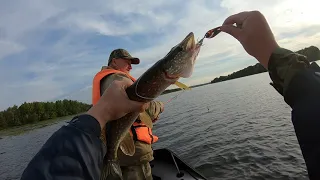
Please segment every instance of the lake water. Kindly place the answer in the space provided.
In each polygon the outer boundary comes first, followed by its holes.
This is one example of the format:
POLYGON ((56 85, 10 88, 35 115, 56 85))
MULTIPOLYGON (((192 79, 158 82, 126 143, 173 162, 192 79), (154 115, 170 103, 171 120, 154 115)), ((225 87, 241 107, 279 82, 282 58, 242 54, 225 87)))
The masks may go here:
MULTIPOLYGON (((261 74, 195 88, 190 91, 174 93, 163 95, 159 99, 165 101, 180 93, 178 97, 167 104, 161 118, 155 125, 154 132, 161 139, 153 146, 157 148, 169 148, 210 179, 297 179, 301 180, 308 179, 305 165, 290 118, 291 108, 284 102, 282 97, 269 85, 270 79, 267 73, 261 74)), ((50 135, 65 123, 60 123, 18 136, 6 137, 0 140, 0 180, 19 179, 23 170, 31 159, 50 135)))

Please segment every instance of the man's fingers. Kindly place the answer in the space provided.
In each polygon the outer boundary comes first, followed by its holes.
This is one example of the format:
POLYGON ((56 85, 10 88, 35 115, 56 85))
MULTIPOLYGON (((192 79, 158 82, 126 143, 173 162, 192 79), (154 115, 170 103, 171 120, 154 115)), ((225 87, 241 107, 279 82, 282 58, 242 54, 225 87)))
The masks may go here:
POLYGON ((111 86, 115 86, 117 90, 121 92, 122 93, 124 93, 127 98, 128 98, 127 94, 125 90, 134 83, 130 80, 126 78, 124 78, 120 81, 118 80, 114 80, 112 84, 111 85, 111 86))
POLYGON ((164 110, 164 103, 160 101, 159 100, 160 106, 160 112, 162 113, 164 110))
POLYGON ((239 40, 241 36, 242 30, 239 28, 235 27, 232 25, 224 25, 220 27, 221 31, 225 32, 231 35, 235 38, 239 40))
POLYGON ((249 16, 249 12, 243 12, 229 16, 224 22, 223 25, 231 25, 235 23, 238 24, 243 24, 243 23, 248 16, 249 16))
POLYGON ((112 82, 116 84, 116 86, 121 87, 125 89, 133 84, 133 83, 130 79, 126 78, 122 78, 124 79, 121 79, 121 81, 117 80, 115 80, 112 82))
MULTIPOLYGON (((128 104, 129 109, 126 109, 130 112, 142 112, 147 108, 148 104, 146 103, 135 101, 129 100, 129 104, 128 104)), ((117 80, 115 80, 113 81, 113 85, 117 87, 118 89, 119 90, 123 92, 128 99, 126 92, 125 91, 126 87, 127 88, 133 84, 133 83, 130 79, 126 78, 121 79, 121 81, 117 80)))

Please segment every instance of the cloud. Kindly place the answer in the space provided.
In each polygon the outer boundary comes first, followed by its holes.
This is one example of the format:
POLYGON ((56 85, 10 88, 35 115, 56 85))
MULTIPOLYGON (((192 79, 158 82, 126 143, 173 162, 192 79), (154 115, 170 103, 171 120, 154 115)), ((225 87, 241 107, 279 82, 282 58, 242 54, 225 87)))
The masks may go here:
POLYGON ((4 41, 0 40, 0 59, 1 59, 11 54, 14 54, 22 51, 23 49, 24 51, 24 47, 21 45, 14 42, 6 41, 4 41))
MULTIPOLYGON (((92 77, 107 61, 110 52, 116 48, 126 48, 132 55, 141 58, 141 63, 133 68, 132 75, 138 77, 154 63, 160 59, 175 45, 179 42, 192 30, 199 39, 208 30, 220 25, 228 16, 242 11, 253 10, 259 10, 265 15, 280 45, 293 50, 298 50, 310 45, 319 46, 320 30, 319 16, 317 12, 317 2, 309 0, 302 1, 292 0, 282 0, 260 1, 248 0, 243 2, 232 0, 213 1, 209 0, 175 1, 167 1, 163 0, 153 1, 126 0, 122 1, 110 0, 98 0, 90 2, 83 0, 73 0, 69 1, 57 0, 13 0, 0 4, 0 68, 0 82, 2 86, 0 97, 0 108, 3 109, 14 104, 20 104, 25 101, 36 101, 54 100, 58 98, 70 98, 90 102, 92 77)), ((193 75, 190 79, 180 79, 186 83, 192 85, 209 81, 217 76, 223 75, 256 63, 252 57, 246 54, 240 43, 229 35, 221 33, 215 39, 205 40, 198 58, 193 75)))
POLYGON ((59 95, 61 95, 64 93, 61 89, 61 84, 53 81, 51 77, 44 77, 40 78, 36 78, 26 82, 18 84, 19 83, 4 85, 2 86, 2 90, 0 91, 1 95, 0 107, 4 107, 11 106, 15 104, 18 102, 14 103, 15 96, 16 97, 23 97, 22 100, 27 102, 34 101, 43 101, 54 98, 59 95))

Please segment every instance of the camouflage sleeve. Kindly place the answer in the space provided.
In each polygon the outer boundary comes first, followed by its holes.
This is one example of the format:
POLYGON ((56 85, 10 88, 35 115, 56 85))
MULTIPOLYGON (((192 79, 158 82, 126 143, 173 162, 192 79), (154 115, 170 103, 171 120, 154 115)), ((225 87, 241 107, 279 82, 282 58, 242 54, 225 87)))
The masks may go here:
POLYGON ((277 48, 272 54, 270 57, 268 65, 268 69, 270 77, 273 82, 269 84, 272 85, 280 94, 284 96, 285 92, 286 92, 290 82, 295 75, 309 67, 310 67, 310 64, 306 57, 300 54, 295 53, 289 50, 282 48, 277 48))
POLYGON ((153 121, 155 119, 162 113, 163 109, 163 103, 160 101, 151 101, 149 107, 145 110, 153 121))
POLYGON ((102 95, 105 90, 109 87, 114 80, 121 80, 125 78, 126 78, 130 79, 128 77, 122 74, 112 74, 102 79, 100 85, 100 96, 102 95))

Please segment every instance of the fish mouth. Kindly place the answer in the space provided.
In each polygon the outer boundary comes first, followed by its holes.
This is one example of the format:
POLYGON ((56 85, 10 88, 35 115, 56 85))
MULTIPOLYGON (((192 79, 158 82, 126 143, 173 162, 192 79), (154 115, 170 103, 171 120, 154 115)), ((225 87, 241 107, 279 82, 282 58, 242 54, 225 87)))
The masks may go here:
POLYGON ((194 34, 193 32, 190 32, 180 44, 180 48, 181 46, 184 50, 189 51, 190 51, 196 48, 196 44, 194 34))
POLYGON ((173 65, 172 63, 168 63, 168 68, 167 66, 164 70, 163 69, 165 78, 170 81, 175 81, 181 77, 185 77, 189 76, 190 69, 193 69, 193 65, 198 53, 200 49, 200 46, 196 44, 196 42, 195 37, 193 32, 190 32, 177 46, 173 47, 171 51, 168 53, 172 52, 173 56, 178 56, 175 58, 179 60, 177 62, 173 61, 173 65), (172 66, 177 66, 173 69, 172 66), (175 51, 179 51, 180 52, 175 52, 175 51), (191 66, 189 67, 186 66, 191 66))

